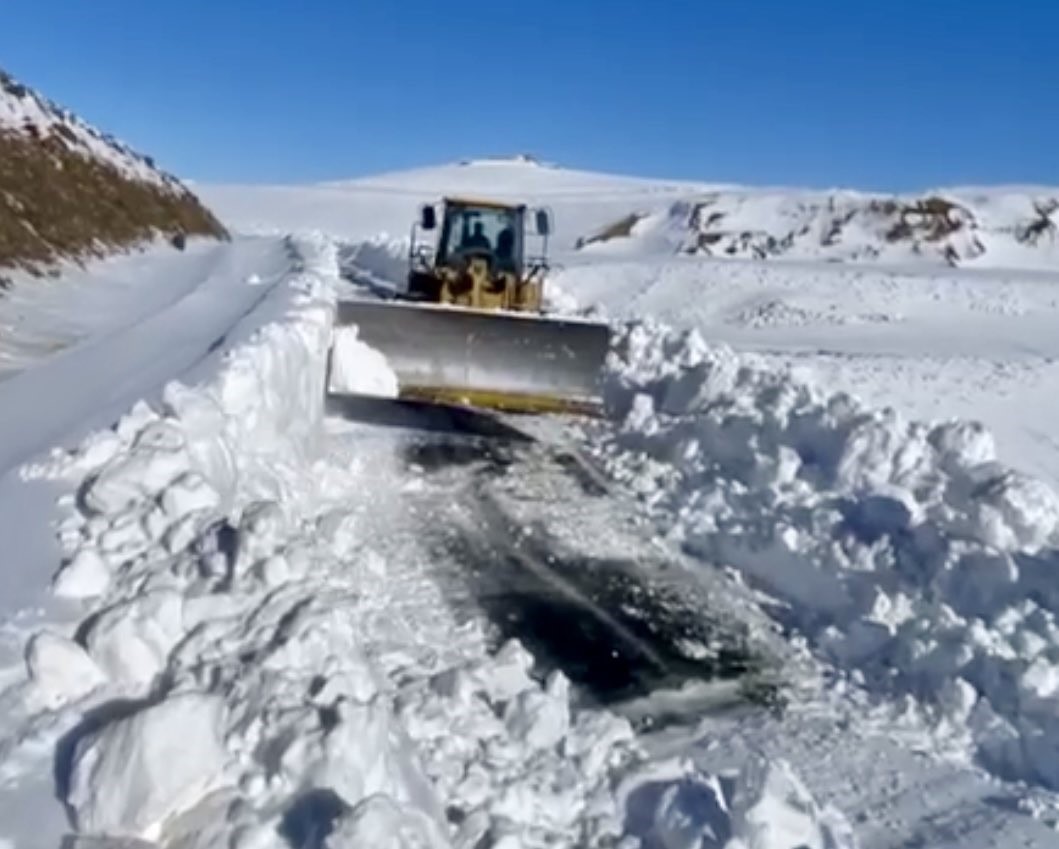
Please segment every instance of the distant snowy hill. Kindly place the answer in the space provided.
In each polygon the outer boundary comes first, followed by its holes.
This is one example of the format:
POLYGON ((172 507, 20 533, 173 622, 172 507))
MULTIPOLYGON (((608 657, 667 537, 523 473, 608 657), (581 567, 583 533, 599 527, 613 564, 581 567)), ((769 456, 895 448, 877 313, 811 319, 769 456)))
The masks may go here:
POLYGON ((548 206, 555 212, 555 249, 572 248, 576 241, 632 209, 666 209, 673 202, 694 193, 719 187, 676 181, 663 181, 568 169, 522 157, 471 160, 345 180, 303 185, 196 185, 196 189, 231 229, 247 232, 323 231, 341 240, 367 239, 384 234, 393 237, 406 237, 422 203, 434 201, 445 195, 470 195, 548 206))
POLYGON ((845 190, 824 191, 782 187, 759 188, 631 177, 568 169, 523 155, 509 158, 483 158, 356 179, 301 186, 202 186, 202 193, 233 228, 245 230, 323 230, 338 238, 361 239, 380 235, 405 236, 420 203, 448 194, 469 194, 547 205, 555 211, 556 249, 621 256, 693 255, 753 259, 787 258, 847 262, 1047 268, 1059 268, 1059 187, 1015 187, 935 189, 919 195, 884 195, 845 190))
POLYGON ((158 169, 150 158, 140 154, 0 71, 0 269, 18 269, 39 274, 63 259, 79 260, 124 249, 160 236, 174 240, 191 235, 226 236, 224 228, 180 181, 158 169))

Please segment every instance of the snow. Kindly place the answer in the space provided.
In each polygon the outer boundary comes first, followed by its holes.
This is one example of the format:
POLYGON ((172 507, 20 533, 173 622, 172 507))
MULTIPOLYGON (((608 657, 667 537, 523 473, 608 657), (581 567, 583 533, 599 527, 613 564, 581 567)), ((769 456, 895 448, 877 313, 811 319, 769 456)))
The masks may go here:
POLYGON ((1059 261, 1059 232, 1056 221, 1059 187, 938 188, 913 195, 884 195, 845 190, 738 186, 635 178, 572 170, 515 158, 482 160, 307 186, 196 186, 198 192, 215 211, 245 232, 284 232, 319 228, 345 241, 379 243, 409 232, 420 205, 447 195, 487 196, 554 209, 556 231, 552 246, 564 251, 583 245, 579 254, 594 259, 619 256, 667 256, 687 252, 706 256, 814 260, 944 267, 951 263, 969 267, 1055 269, 1059 261), (628 235, 592 242, 592 238, 631 216, 637 221, 628 235))
POLYGON ((57 596, 68 598, 87 598, 103 595, 110 581, 110 573, 107 563, 99 552, 84 548, 63 565, 55 577, 52 589, 57 596))
MULTIPOLYGON (((275 240, 249 239, 232 247, 217 246, 204 264, 197 255, 161 267, 154 284, 163 291, 141 296, 129 290, 128 323, 103 322, 90 336, 74 346, 37 355, 0 384, 2 394, 0 468, 9 469, 66 440, 76 440, 124 415, 140 399, 153 396, 168 379, 182 374, 201 375, 208 372, 223 341, 239 339, 241 319, 259 308, 262 318, 282 311, 289 292, 280 285, 279 271, 287 265, 284 244, 275 240), (244 280, 251 267, 267 273, 272 285, 261 288, 231 283, 244 280), (168 342, 161 350, 156 341, 163 338, 168 342)), ((0 311, 6 307, 6 296, 0 303, 0 311)))
POLYGON ((633 227, 611 229, 617 222, 583 235, 581 247, 595 256, 679 253, 733 258, 819 260, 846 262, 1008 268, 1054 268, 1057 260, 1055 211, 1059 208, 1057 189, 1027 187, 1020 191, 947 189, 916 195, 887 196, 845 191, 730 189, 715 191, 692 191, 666 208, 653 205, 635 210, 633 227))
POLYGON ((787 763, 782 760, 770 761, 758 755, 751 755, 737 774, 716 775, 703 772, 687 759, 679 758, 654 765, 649 782, 641 776, 622 791, 634 818, 633 830, 645 849, 699 849, 717 847, 732 849, 851 849, 856 845, 849 825, 836 810, 821 810, 787 763))
MULTIPOLYGON (((996 243, 969 268, 940 267, 934 256, 880 255, 872 266, 674 256, 668 211, 697 193, 743 191, 577 173, 528 161, 494 160, 324 186, 251 189, 204 187, 240 230, 276 231, 166 263, 146 257, 135 273, 153 274, 158 290, 133 294, 121 261, 65 281, 92 309, 79 324, 64 323, 50 295, 29 299, 0 390, 0 516, 8 539, 26 533, 2 579, 0 701, 0 831, 21 847, 103 839, 145 839, 158 846, 707 847, 745 848, 1050 845, 1059 806, 1054 709, 1059 688, 1057 599, 1049 581, 1059 543, 1058 467, 1051 446, 1028 432, 1050 418, 1056 277, 1046 270, 987 270, 996 243), (497 192, 554 207, 562 269, 549 280, 552 309, 609 316, 618 339, 605 376, 609 420, 594 423, 510 421, 536 438, 524 445, 325 418, 326 383, 392 397, 392 373, 350 328, 332 327, 338 295, 388 296, 401 285, 406 227, 418 202, 440 192, 497 192), (561 600, 584 569, 622 578, 626 560, 635 575, 672 580, 700 620, 717 622, 781 671, 780 706, 748 699, 739 679, 675 681, 642 696, 607 702, 526 633, 483 611, 542 577, 561 600), (646 213, 625 244, 572 249, 577 239, 635 209, 646 213)), ((979 239, 1025 214, 1026 189, 947 194, 974 208, 979 239)), ((716 647, 686 637, 683 656, 709 660, 716 647)), ((764 198, 747 198, 739 214, 759 216, 764 198)), ((796 207, 771 192, 777 221, 796 207)))
POLYGON ((107 724, 101 731, 78 742, 66 801, 73 809, 76 828, 86 834, 114 835, 157 839, 167 819, 183 813, 219 785, 223 778, 224 757, 220 736, 223 703, 219 698, 199 693, 184 693, 107 724))
POLYGON ((383 849, 444 849, 449 844, 442 830, 434 821, 415 810, 401 807, 388 797, 377 795, 366 798, 337 820, 324 845, 328 849, 344 849, 348 847, 371 846, 383 849))
POLYGON ((556 213, 554 246, 572 247, 576 239, 644 204, 665 205, 690 192, 718 187, 642 179, 549 167, 519 160, 487 160, 307 186, 255 186, 193 185, 195 192, 219 217, 246 233, 284 234, 290 232, 323 231, 347 243, 370 242, 378 249, 384 243, 407 238, 422 203, 435 202, 443 195, 490 197, 551 207, 556 213))
POLYGON ((1050 486, 996 463, 992 438, 982 427, 965 421, 932 425, 906 421, 892 410, 869 410, 845 393, 827 394, 727 348, 707 346, 695 332, 679 334, 640 323, 625 330, 611 363, 608 402, 625 422, 620 431, 602 439, 601 460, 614 478, 630 481, 670 536, 709 563, 726 564, 781 604, 783 626, 807 638, 834 666, 855 672, 870 690, 887 696, 914 695, 939 725, 967 728, 979 760, 998 773, 1059 789, 1054 771, 1034 753, 1051 738, 1052 667, 1042 658, 1059 655, 1054 594, 1048 589, 1054 551, 1059 544, 1059 496, 1050 486), (1024 648, 1035 645, 1039 663, 1024 648))
POLYGON ((42 703, 51 709, 69 701, 81 698, 103 683, 105 679, 100 669, 82 647, 72 640, 47 631, 43 631, 34 635, 26 645, 26 666, 29 679, 42 703))
POLYGON ((358 339, 358 329, 354 325, 334 328, 330 357, 329 392, 344 393, 393 398, 397 397, 399 388, 397 376, 387 362, 383 354, 358 339))
POLYGON ((112 258, 105 263, 84 269, 72 263, 59 263, 60 276, 33 278, 20 272, 5 272, 13 284, 0 301, 0 379, 4 379, 94 334, 129 326, 147 319, 186 296, 229 256, 224 247, 204 240, 190 239, 184 253, 175 253, 169 245, 150 246, 139 252, 112 258), (166 281, 158 285, 146 285, 148 281, 166 281))

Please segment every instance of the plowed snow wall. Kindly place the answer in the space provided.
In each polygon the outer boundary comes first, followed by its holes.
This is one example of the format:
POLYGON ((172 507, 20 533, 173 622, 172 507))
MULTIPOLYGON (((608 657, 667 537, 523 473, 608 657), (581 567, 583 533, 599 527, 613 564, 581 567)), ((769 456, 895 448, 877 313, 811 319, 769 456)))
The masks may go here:
POLYGON ((112 429, 91 434, 80 448, 69 454, 58 450, 45 462, 24 468, 26 477, 84 476, 112 467, 122 456, 140 458, 129 471, 129 486, 165 485, 166 481, 133 481, 137 475, 151 477, 143 467, 162 454, 180 453, 191 470, 199 473, 220 496, 224 511, 235 511, 252 499, 286 500, 296 479, 291 469, 306 469, 318 447, 323 411, 326 361, 331 338, 337 265, 333 245, 323 238, 298 238, 289 245, 298 262, 295 272, 254 309, 265 322, 242 343, 232 348, 204 379, 192 385, 172 380, 165 388, 157 410, 140 403, 112 429))
POLYGON ((213 378, 203 385, 191 388, 174 382, 164 392, 164 411, 183 422, 193 462, 229 505, 235 503, 238 493, 253 493, 258 497, 282 498, 290 464, 303 468, 318 446, 322 419, 326 363, 333 321, 334 290, 337 268, 332 244, 321 240, 300 240, 292 246, 302 259, 303 269, 288 282, 295 290, 284 316, 262 327, 244 344, 232 350, 213 378))

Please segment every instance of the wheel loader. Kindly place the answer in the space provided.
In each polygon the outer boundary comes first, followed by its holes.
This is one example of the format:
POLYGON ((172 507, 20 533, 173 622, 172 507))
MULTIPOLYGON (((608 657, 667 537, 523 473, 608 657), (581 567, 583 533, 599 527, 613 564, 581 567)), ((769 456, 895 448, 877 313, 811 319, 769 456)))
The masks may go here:
POLYGON ((477 199, 446 197, 436 205, 425 205, 412 227, 407 286, 394 300, 344 299, 337 306, 336 329, 356 325, 358 340, 381 353, 398 379, 398 398, 511 412, 598 414, 602 408, 600 373, 610 343, 607 324, 545 314, 543 297, 551 216, 547 209, 477 199))

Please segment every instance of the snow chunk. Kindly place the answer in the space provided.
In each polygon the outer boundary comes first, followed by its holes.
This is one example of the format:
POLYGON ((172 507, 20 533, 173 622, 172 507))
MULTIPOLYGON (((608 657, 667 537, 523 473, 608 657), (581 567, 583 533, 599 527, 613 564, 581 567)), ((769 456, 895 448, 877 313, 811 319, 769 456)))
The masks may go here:
POLYGON ((331 787, 349 804, 378 792, 394 792, 398 790, 400 771, 395 762, 399 756, 391 740, 391 715, 380 698, 364 703, 339 702, 335 707, 335 727, 330 729, 320 727, 293 742, 280 758, 280 766, 291 777, 305 776, 319 786, 331 787))
POLYGON ((733 849, 828 849, 841 846, 853 847, 852 833, 847 822, 835 810, 822 811, 799 779, 784 761, 769 762, 761 758, 752 758, 740 775, 732 801, 732 829, 734 837, 729 846, 733 849))
POLYGON ((66 801, 73 809, 76 828, 81 832, 155 839, 166 820, 185 811, 221 784, 226 758, 221 735, 223 701, 218 697, 200 693, 185 693, 105 726, 102 730, 77 745, 66 801))
POLYGON ((274 553, 284 537, 287 529, 286 517, 278 504, 271 501, 252 502, 244 511, 238 529, 238 570, 243 571, 274 553))
POLYGON ((534 658, 518 640, 511 639, 505 642, 493 657, 488 665, 476 671, 475 676, 484 691, 493 702, 506 702, 524 691, 537 687, 529 675, 534 663, 534 658))
POLYGON ((216 509, 220 503, 219 495, 202 476, 195 472, 189 472, 181 476, 165 489, 161 497, 161 507, 171 521, 176 521, 191 513, 216 509))
POLYGON ((679 759, 650 763, 623 783, 629 835, 640 838, 644 846, 684 849, 855 849, 856 841, 847 820, 836 810, 819 806, 784 760, 773 761, 752 754, 737 774, 720 776, 704 772, 690 761, 679 759))
POLYGON ((115 515, 149 498, 183 473, 188 471, 188 458, 184 450, 184 438, 179 429, 171 422, 156 422, 149 425, 141 432, 129 453, 119 455, 104 467, 90 484, 84 495, 84 504, 96 514, 115 515))
POLYGON ((334 328, 330 368, 329 391, 339 394, 359 394, 384 397, 397 397, 399 386, 397 377, 382 353, 360 341, 357 328, 352 326, 334 328))
POLYGON ((114 682, 127 686, 134 692, 145 693, 156 676, 165 666, 169 653, 183 634, 182 599, 179 593, 172 591, 158 591, 134 597, 104 610, 93 623, 86 640, 89 653, 114 682))
POLYGON ((109 569, 105 561, 95 549, 83 548, 64 566, 56 576, 53 583, 53 591, 58 596, 68 598, 84 599, 103 595, 108 588, 111 578, 109 569))
POLYGON ((70 639, 46 631, 35 635, 29 642, 26 649, 26 665, 29 678, 47 707, 52 709, 86 695, 104 682, 104 675, 82 647, 70 639))
POLYGON ((848 821, 836 810, 819 806, 784 760, 771 761, 752 753, 737 774, 719 776, 704 771, 685 759, 649 763, 625 782, 621 792, 627 812, 626 825, 629 836, 641 839, 643 845, 673 849, 854 849, 856 844, 848 821))
POLYGON ((379 794, 365 798, 338 820, 324 844, 325 849, 354 849, 371 846, 375 849, 447 849, 450 845, 438 825, 419 810, 398 805, 392 798, 379 794))
POLYGON ((542 749, 554 746, 567 735, 570 726, 569 705, 569 682, 558 670, 549 676, 545 691, 527 690, 519 694, 509 705, 505 713, 505 723, 510 733, 517 739, 523 740, 531 749, 542 749))

